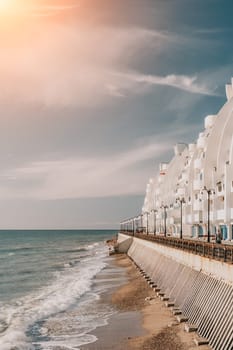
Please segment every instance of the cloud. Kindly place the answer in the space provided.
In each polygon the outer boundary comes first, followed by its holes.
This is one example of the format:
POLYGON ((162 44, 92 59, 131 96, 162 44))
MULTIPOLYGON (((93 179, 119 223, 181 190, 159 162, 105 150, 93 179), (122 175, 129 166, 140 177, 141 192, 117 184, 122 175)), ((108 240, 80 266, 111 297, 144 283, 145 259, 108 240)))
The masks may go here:
POLYGON ((64 159, 56 161, 32 162, 2 174, 0 189, 2 198, 16 198, 47 199, 82 198, 95 197, 103 197, 138 194, 142 194, 148 177, 148 167, 143 167, 143 162, 150 160, 152 162, 170 149, 171 145, 160 143, 148 143, 126 152, 106 157, 94 157, 84 158, 80 157, 74 158, 64 159))
MULTIPOLYGON (((128 72, 133 64, 135 59, 152 48, 154 57, 162 52, 165 45, 172 40, 168 33, 136 27, 114 27, 101 25, 97 26, 84 21, 77 17, 76 21, 62 18, 57 21, 38 19, 8 30, 0 28, 0 47, 1 51, 0 72, 0 103, 8 103, 14 99, 15 104, 42 104, 48 106, 82 106, 94 108, 98 105, 106 104, 113 99, 125 96, 124 89, 133 92, 134 81, 120 72, 128 72)), ((48 11, 64 11, 72 6, 68 4, 67 6, 53 5, 38 7, 38 12, 46 15, 48 11)))
POLYGON ((42 4, 38 4, 33 6, 33 3, 27 10, 27 14, 30 16, 39 16, 37 17, 44 16, 53 16, 61 13, 62 12, 67 12, 75 10, 81 7, 79 3, 72 3, 72 1, 69 5, 69 3, 64 5, 65 4, 52 4, 52 3, 48 5, 42 4))
POLYGON ((0 47, 1 51, 0 72, 0 103, 8 103, 13 100, 19 104, 42 104, 48 106, 78 106, 92 108, 110 103, 114 99, 126 97, 130 94, 144 94, 155 86, 167 86, 197 94, 214 95, 214 91, 198 81, 197 76, 189 76, 172 74, 165 76, 143 74, 132 70, 135 61, 148 54, 153 55, 154 59, 170 46, 177 42, 177 35, 157 30, 150 30, 139 27, 118 27, 92 24, 81 17, 82 9, 73 11, 81 6, 79 2, 69 2, 65 4, 57 2, 45 5, 37 3, 31 6, 31 13, 44 16, 60 12, 75 12, 74 20, 59 15, 57 21, 41 19, 32 20, 16 28, 11 38, 9 38, 13 29, 6 33, 0 28, 0 47))
MULTIPOLYGON (((151 87, 155 85, 158 85, 171 87, 186 91, 190 93, 205 95, 215 96, 217 95, 215 91, 209 88, 203 84, 197 82, 197 76, 193 76, 179 75, 173 74, 165 76, 149 75, 142 74, 136 72, 132 73, 127 73, 123 74, 124 78, 130 82, 134 83, 137 85, 145 85, 151 87)), ((136 88, 134 84, 131 84, 132 88, 136 88)))

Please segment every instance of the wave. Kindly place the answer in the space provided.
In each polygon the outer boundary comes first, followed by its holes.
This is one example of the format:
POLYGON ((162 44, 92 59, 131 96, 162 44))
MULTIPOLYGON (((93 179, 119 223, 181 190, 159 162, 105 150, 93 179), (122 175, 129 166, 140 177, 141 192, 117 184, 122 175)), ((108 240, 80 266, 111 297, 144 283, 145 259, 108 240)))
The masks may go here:
POLYGON ((0 248, 0 253, 5 252, 9 252, 9 250, 12 252, 21 251, 34 250, 38 248, 27 246, 17 246, 19 247, 11 248, 12 249, 6 248, 0 248))
POLYGON ((90 250, 94 248, 99 246, 99 242, 94 242, 96 243, 90 244, 86 247, 88 248, 86 249, 90 250))
POLYGON ((98 339, 94 335, 90 334, 95 328, 102 326, 107 325, 108 319, 115 311, 109 306, 103 305, 103 303, 96 303, 96 300, 99 300, 99 295, 91 292, 86 294, 84 298, 79 302, 78 306, 59 314, 52 316, 44 321, 36 324, 31 331, 34 335, 35 341, 32 343, 41 350, 63 349, 78 350, 78 347, 85 344, 94 342, 98 339))
POLYGON ((0 306, 0 333, 0 350, 31 350, 35 349, 26 334, 27 328, 38 321, 46 318, 53 314, 67 310, 70 306, 75 304, 79 298, 91 289, 92 282, 95 275, 105 267, 105 263, 104 259, 107 255, 107 248, 95 249, 98 253, 87 258, 82 259, 79 264, 73 266, 68 263, 71 268, 61 271, 57 271, 53 274, 54 278, 51 284, 44 287, 36 292, 30 294, 18 300, 11 304, 0 306), (3 325, 1 329, 1 324, 3 325))
POLYGON ((73 253, 86 252, 88 249, 85 247, 82 248, 74 249, 63 250, 63 253, 73 253))

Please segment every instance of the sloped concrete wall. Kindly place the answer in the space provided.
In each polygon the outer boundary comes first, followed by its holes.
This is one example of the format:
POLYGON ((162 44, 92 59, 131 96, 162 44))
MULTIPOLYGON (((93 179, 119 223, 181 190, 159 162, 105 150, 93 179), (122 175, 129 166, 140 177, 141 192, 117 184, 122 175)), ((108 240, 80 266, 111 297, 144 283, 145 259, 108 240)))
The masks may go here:
POLYGON ((119 234, 118 237, 117 241, 117 245, 115 247, 115 251, 119 252, 120 253, 127 253, 133 241, 133 238, 128 236, 119 234))
POLYGON ((215 350, 233 350, 233 289, 232 282, 233 266, 216 262, 215 263, 227 266, 222 266, 213 273, 207 273, 212 262, 205 258, 198 257, 203 260, 195 266, 189 265, 191 257, 178 256, 179 254, 183 255, 183 252, 172 248, 167 248, 154 243, 134 238, 127 254, 144 270, 166 295, 182 310, 183 314, 188 318, 188 323, 197 325, 199 334, 209 340, 211 347, 215 350), (227 270, 231 275, 227 277, 227 270))

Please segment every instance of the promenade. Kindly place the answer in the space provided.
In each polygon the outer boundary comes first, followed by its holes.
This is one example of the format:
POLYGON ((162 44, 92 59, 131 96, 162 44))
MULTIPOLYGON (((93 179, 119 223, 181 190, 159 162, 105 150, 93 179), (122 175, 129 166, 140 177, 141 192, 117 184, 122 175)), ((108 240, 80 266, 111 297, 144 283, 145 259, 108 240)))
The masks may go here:
POLYGON ((233 244, 230 243, 226 244, 225 242, 220 244, 213 242, 209 243, 204 241, 203 238, 199 239, 192 239, 182 238, 182 239, 175 237, 165 237, 162 235, 157 235, 149 233, 144 232, 138 233, 130 231, 123 231, 123 230, 119 232, 130 236, 135 237, 157 243, 166 246, 178 249, 202 256, 208 258, 228 263, 233 265, 233 244))

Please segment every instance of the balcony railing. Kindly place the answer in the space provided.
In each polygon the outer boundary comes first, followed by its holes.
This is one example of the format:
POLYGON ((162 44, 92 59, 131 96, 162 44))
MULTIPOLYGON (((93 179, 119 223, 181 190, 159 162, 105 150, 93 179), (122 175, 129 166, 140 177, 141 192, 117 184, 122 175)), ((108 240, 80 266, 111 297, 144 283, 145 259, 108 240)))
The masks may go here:
POLYGON ((142 227, 142 231, 137 233, 129 232, 122 231, 121 233, 136 237, 142 239, 157 243, 162 245, 167 246, 189 252, 190 253, 202 256, 208 258, 228 263, 233 264, 233 246, 224 244, 210 243, 205 242, 192 239, 182 239, 174 237, 165 237, 157 235, 145 234, 142 227))
POLYGON ((202 149, 206 147, 206 138, 204 137, 199 137, 197 141, 197 147, 198 149, 202 149))
POLYGON ((193 190, 196 191, 198 190, 199 191, 202 189, 203 185, 202 186, 202 181, 200 180, 194 180, 193 183, 193 190))
POLYGON ((199 158, 198 158, 194 160, 194 168, 197 169, 201 169, 202 167, 202 160, 199 158))

